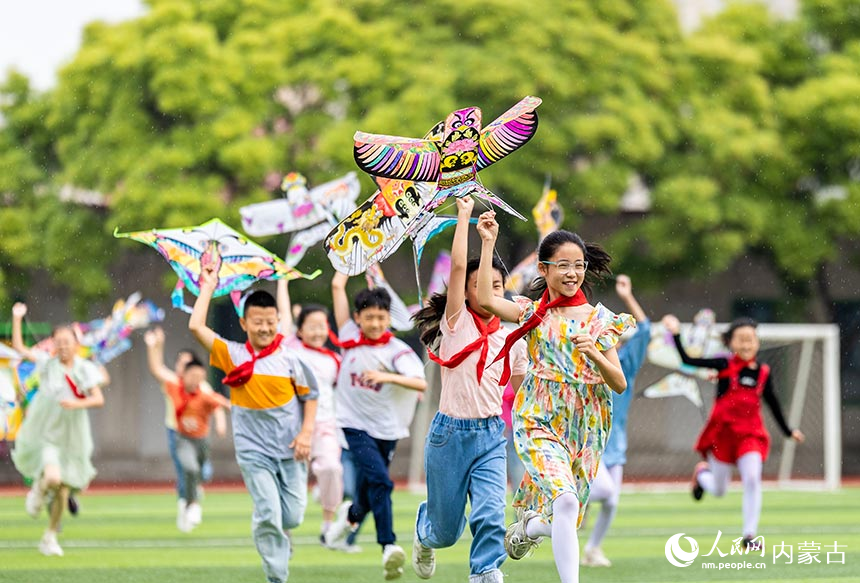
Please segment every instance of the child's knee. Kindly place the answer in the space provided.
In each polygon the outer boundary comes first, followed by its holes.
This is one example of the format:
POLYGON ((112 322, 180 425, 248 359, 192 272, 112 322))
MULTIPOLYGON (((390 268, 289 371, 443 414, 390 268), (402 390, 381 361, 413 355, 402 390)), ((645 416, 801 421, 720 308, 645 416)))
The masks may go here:
POLYGON ((553 503, 553 513, 554 517, 562 516, 569 517, 578 515, 580 506, 578 499, 573 493, 566 493, 558 496, 553 503))

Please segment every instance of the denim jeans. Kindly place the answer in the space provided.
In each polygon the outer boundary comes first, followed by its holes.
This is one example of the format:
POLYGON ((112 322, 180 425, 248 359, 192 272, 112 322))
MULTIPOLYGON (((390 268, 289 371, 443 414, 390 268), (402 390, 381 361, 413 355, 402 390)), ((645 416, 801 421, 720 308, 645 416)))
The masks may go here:
POLYGON ((176 484, 177 494, 179 498, 183 498, 185 490, 184 473, 177 452, 177 440, 178 434, 176 430, 170 428, 166 428, 168 445, 170 457, 173 462, 177 478, 176 479, 176 484))
POLYGON ((280 460, 252 451, 236 452, 236 458, 246 486, 252 498, 254 509, 252 520, 252 533, 256 548, 262 560, 264 573, 270 583, 285 583, 288 578, 288 562, 290 554, 290 541, 283 531, 295 528, 301 524, 307 503, 307 466, 292 459, 280 460))
POLYGON ((505 423, 498 417, 483 419, 456 419, 437 412, 431 424, 425 444, 425 465, 428 499, 419 506, 416 529, 420 542, 428 547, 441 548, 453 546, 463 533, 466 524, 465 511, 468 496, 471 506, 469 524, 473 537, 470 552, 470 572, 472 576, 498 570, 507 555, 504 548, 506 492, 506 441, 504 435, 505 423))
POLYGON ((392 507, 391 494, 393 490, 393 483, 389 476, 388 470, 396 445, 396 440, 381 440, 373 438, 363 431, 345 428, 343 429, 357 472, 357 485, 354 499, 348 514, 348 520, 352 523, 361 523, 368 513, 372 512, 376 526, 377 542, 382 546, 395 543, 396 539, 393 529, 392 507))

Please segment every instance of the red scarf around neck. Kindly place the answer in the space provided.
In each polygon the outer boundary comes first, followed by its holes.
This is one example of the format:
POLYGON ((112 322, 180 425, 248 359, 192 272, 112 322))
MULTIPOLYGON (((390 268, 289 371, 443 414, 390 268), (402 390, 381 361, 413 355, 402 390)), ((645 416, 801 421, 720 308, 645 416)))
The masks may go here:
POLYGON ((489 345, 489 336, 499 330, 500 326, 500 319, 495 316, 485 323, 482 318, 475 313, 472 309, 467 306, 468 313, 470 314, 480 335, 477 339, 464 347, 457 353, 448 359, 444 360, 432 353, 428 347, 427 351, 428 357, 441 366, 448 368, 454 368, 458 366, 473 352, 480 349, 480 354, 476 370, 478 384, 481 382, 486 363, 487 356, 489 345))
POLYGON ((86 398, 82 391, 78 387, 69 374, 65 374, 65 379, 74 396, 78 399, 84 399, 86 398))
POLYGON ((232 387, 238 387, 246 384, 251 378, 254 372, 254 367, 257 360, 264 358, 272 354, 279 348, 283 338, 282 334, 277 334, 272 343, 256 354, 250 343, 246 341, 245 346, 251 356, 251 359, 235 367, 221 382, 232 387))
POLYGON ((312 346, 301 340, 301 343, 303 347, 309 350, 321 353, 328 356, 334 360, 339 371, 342 362, 340 354, 323 346, 324 347, 318 347, 312 346))
POLYGON ((727 367, 718 373, 718 378, 737 378, 742 370, 745 368, 751 368, 756 361, 755 358, 748 360, 741 359, 737 354, 733 354, 731 358, 729 359, 727 367))
POLYGON ((393 338, 393 334, 387 330, 377 339, 373 340, 366 337, 363 332, 360 332, 359 338, 341 341, 337 337, 331 329, 329 332, 329 338, 334 345, 343 349, 351 349, 360 346, 379 346, 387 344, 393 338))
POLYGON ((504 346, 491 364, 493 364, 499 360, 504 358, 504 370, 499 382, 499 386, 504 386, 509 382, 511 374, 510 363, 510 351, 516 341, 523 337, 530 331, 535 328, 543 321, 544 317, 550 309, 564 307, 585 305, 588 301, 581 288, 572 296, 559 295, 554 301, 549 301, 549 293, 548 289, 544 291, 537 308, 530 318, 507 336, 504 346))

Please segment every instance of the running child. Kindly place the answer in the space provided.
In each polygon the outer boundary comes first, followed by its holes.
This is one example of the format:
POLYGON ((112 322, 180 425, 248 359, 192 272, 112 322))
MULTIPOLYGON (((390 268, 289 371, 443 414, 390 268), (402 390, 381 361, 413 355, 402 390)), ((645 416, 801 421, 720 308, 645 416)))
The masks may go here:
POLYGON ((389 330, 391 298, 383 288, 364 289, 355 296, 352 318, 345 285, 349 277, 337 272, 331 282, 335 317, 339 330, 339 344, 343 351, 343 361, 336 384, 336 415, 338 426, 342 428, 358 471, 357 496, 351 503, 345 501, 338 510, 335 520, 325 536, 328 546, 336 545, 370 513, 374 516, 378 543, 382 548, 383 575, 387 581, 402 576, 405 553, 397 543, 393 527, 391 494, 393 486, 388 470, 398 440, 407 437, 419 394, 426 388, 423 363, 407 344, 394 337, 389 330))
POLYGON ((713 408, 694 448, 707 460, 696 465, 693 476, 692 493, 695 500, 700 500, 705 492, 721 498, 725 493, 731 480, 732 464, 737 466, 743 486, 742 512, 743 518, 743 547, 759 545, 755 542, 762 505, 761 483, 762 467, 769 451, 770 437, 764 425, 761 413, 761 399, 765 400, 782 432, 786 437, 802 443, 806 436, 799 430, 788 427, 775 394, 768 364, 757 362, 760 343, 756 332, 757 322, 746 317, 733 321, 723 336, 723 341, 732 353, 731 358, 692 358, 685 352, 680 336, 680 323, 674 315, 666 315, 662 321, 664 327, 673 334, 675 345, 684 364, 718 370, 717 393, 713 408))
POLYGON ((597 245, 587 244, 576 234, 564 230, 552 232, 541 242, 538 252, 538 278, 531 288, 542 295, 538 302, 518 295, 513 302, 496 296, 492 287, 492 261, 499 228, 493 211, 480 215, 478 227, 482 242, 477 295, 481 307, 505 320, 519 322, 521 326, 509 335, 502 351, 494 360, 505 360, 500 383, 505 384, 510 378, 510 349, 516 340, 526 337, 530 362, 528 371, 515 399, 514 429, 516 446, 527 472, 514 498, 514 505, 518 510, 518 520, 509 527, 504 541, 510 558, 520 559, 539 543, 542 536, 551 536, 555 562, 562 583, 579 581, 579 550, 577 532, 611 427, 612 415, 611 390, 621 394, 627 386, 614 346, 622 333, 635 322, 628 314, 616 315, 601 304, 590 306, 585 294, 592 279, 599 279, 609 274, 610 256, 597 245))
POLYGON ((293 352, 282 345, 283 336, 277 332, 279 318, 275 298, 261 289, 252 293, 245 299, 243 316, 239 321, 248 338, 244 344, 223 339, 206 325, 208 310, 217 282, 217 274, 212 264, 202 268, 199 293, 189 323, 189 329, 210 354, 210 364, 228 374, 223 382, 231 387, 232 418, 236 458, 253 503, 252 534, 269 583, 285 583, 289 573, 290 542, 285 531, 296 527, 302 522, 307 498, 307 469, 303 462, 309 458, 317 403, 317 391, 315 379, 293 352))
POLYGON ((39 551, 46 556, 63 556, 63 550, 56 539, 63 511, 67 507, 70 490, 83 490, 97 473, 92 465, 93 442, 87 409, 104 406, 104 399, 100 386, 104 379, 99 367, 78 355, 79 344, 72 326, 58 326, 51 332, 56 355, 52 357, 42 351, 30 349, 23 343, 22 322, 27 312, 27 305, 17 302, 12 309, 12 347, 25 358, 36 363, 36 372, 39 376, 39 389, 30 404, 16 438, 11 460, 22 475, 34 483, 25 500, 26 511, 34 518, 38 518, 44 505, 49 508, 49 524, 39 544, 39 551))
MULTIPOLYGON (((173 371, 164 364, 164 350, 165 336, 162 327, 157 327, 144 333, 144 341, 147 347, 147 361, 150 372, 158 381, 165 398, 165 425, 167 436, 169 453, 173 462, 177 478, 177 529, 186 530, 185 520, 188 503, 185 497, 185 474, 177 452, 177 422, 176 409, 167 389, 167 383, 178 383, 187 364, 192 361, 199 360, 194 352, 188 349, 181 350, 177 353, 173 371)), ((214 411, 215 431, 220 438, 226 436, 226 419, 224 409, 219 407, 214 411)), ((201 470, 201 477, 204 482, 208 479, 207 473, 211 473, 211 462, 207 459, 201 470)), ((209 383, 204 380, 199 384, 201 392, 214 393, 209 383)), ((196 517, 196 509, 191 515, 196 517)))
POLYGON ((601 508, 583 553, 581 566, 608 567, 612 565, 601 549, 601 544, 617 512, 627 451, 627 423, 629 406, 634 395, 635 378, 645 361, 651 334, 650 321, 633 294, 631 279, 625 275, 618 275, 616 279, 616 293, 636 320, 636 329, 624 334, 617 345, 618 356, 627 384, 627 390, 620 394, 613 393, 612 428, 594 481, 591 488, 590 503, 601 502, 601 508))
MULTIPOLYGON (((503 583, 500 567, 507 556, 504 545, 506 480, 506 451, 505 424, 501 417, 503 387, 498 383, 503 371, 501 362, 488 367, 488 358, 502 350, 509 331, 502 327, 499 318, 481 307, 477 299, 478 259, 468 260, 468 228, 475 201, 470 197, 457 198, 458 216, 451 252, 451 269, 447 293, 432 295, 428 305, 415 315, 430 358, 441 366, 441 391, 439 408, 430 426, 424 448, 427 500, 418 507, 411 564, 421 579, 429 579, 435 572, 435 549, 453 546, 463 533, 466 523, 465 511, 468 499, 471 506, 468 522, 473 536, 470 552, 470 583, 503 583)), ((512 384, 515 391, 522 381, 528 362, 524 342, 517 342, 512 350, 512 384)), ((504 297, 505 274, 501 262, 493 261, 492 292, 497 297, 504 297)))

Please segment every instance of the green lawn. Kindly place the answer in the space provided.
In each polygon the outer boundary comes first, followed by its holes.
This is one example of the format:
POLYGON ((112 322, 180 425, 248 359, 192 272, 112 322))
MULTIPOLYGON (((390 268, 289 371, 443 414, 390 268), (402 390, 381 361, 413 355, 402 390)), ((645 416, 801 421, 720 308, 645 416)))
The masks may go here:
MULTIPOLYGON (((718 529, 724 532, 718 548, 727 553, 740 524, 740 496, 737 490, 722 500, 708 499, 696 505, 686 493, 624 493, 617 519, 603 548, 614 564, 610 569, 582 569, 582 582, 748 581, 753 582, 819 581, 860 582, 860 489, 846 489, 839 493, 789 492, 765 492, 761 532, 766 537, 767 549, 764 560, 758 554, 744 557, 745 561, 766 563, 764 570, 705 570, 702 562, 737 563, 738 556, 702 558, 712 547, 718 529), (674 567, 665 559, 664 548, 669 536, 682 532, 697 539, 701 555, 687 568, 674 567), (820 565, 797 564, 798 546, 808 541, 820 545, 820 565), (771 547, 783 541, 794 548, 795 564, 774 566, 771 547), (827 564, 826 546, 845 545, 845 564, 827 564)), ((249 533, 251 505, 246 493, 209 493, 204 502, 204 523, 190 535, 182 535, 174 527, 175 504, 172 495, 144 493, 133 495, 83 495, 81 517, 66 519, 60 541, 66 553, 64 558, 45 558, 35 549, 46 522, 32 520, 23 512, 23 496, 0 497, 0 582, 33 583, 117 583, 179 583, 186 582, 225 583, 264 582, 264 578, 249 533)), ((311 502, 304 525, 295 532, 296 550, 291 566, 291 582, 382 582, 379 548, 375 545, 371 519, 359 541, 364 552, 352 555, 322 549, 316 541, 320 515, 318 506, 311 502)), ((533 556, 518 562, 508 560, 503 567, 507 580, 534 583, 558 581, 548 540, 533 556)), ((468 582, 468 532, 456 547, 438 552, 437 583, 468 582)), ((401 544, 410 553, 412 521, 420 496, 398 492, 395 497, 395 525, 401 544)), ((419 581, 408 564, 402 581, 419 581)), ((581 542, 588 534, 587 527, 581 531, 581 542)))

